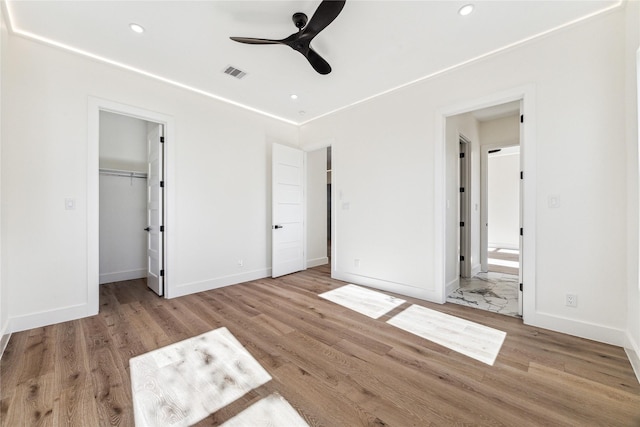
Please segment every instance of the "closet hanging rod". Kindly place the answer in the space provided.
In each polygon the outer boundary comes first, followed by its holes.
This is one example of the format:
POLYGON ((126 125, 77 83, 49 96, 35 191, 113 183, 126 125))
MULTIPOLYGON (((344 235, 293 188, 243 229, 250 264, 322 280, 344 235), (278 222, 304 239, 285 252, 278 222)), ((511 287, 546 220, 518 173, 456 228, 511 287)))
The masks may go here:
POLYGON ((133 178, 138 178, 147 179, 147 173, 141 172, 123 170, 102 168, 98 170, 101 175, 119 176, 133 178))

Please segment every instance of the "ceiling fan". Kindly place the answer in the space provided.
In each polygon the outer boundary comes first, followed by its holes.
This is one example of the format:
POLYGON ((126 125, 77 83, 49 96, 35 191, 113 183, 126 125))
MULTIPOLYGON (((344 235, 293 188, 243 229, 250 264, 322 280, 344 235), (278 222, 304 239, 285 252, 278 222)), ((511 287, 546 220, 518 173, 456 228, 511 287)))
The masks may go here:
POLYGON ((242 43, 249 44, 265 45, 270 44, 281 44, 286 45, 301 53, 309 62, 316 71, 321 74, 329 74, 332 66, 310 47, 311 40, 316 36, 333 21, 337 17, 344 7, 345 1, 323 0, 309 22, 306 14, 299 12, 293 14, 292 19, 299 31, 281 40, 239 37, 230 37, 231 40, 242 43))

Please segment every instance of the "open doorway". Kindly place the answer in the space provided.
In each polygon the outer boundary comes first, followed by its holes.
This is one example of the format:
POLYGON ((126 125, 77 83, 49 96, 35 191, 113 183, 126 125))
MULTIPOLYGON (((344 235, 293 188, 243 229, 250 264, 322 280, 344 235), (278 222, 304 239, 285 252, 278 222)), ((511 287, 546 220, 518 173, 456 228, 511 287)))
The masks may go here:
MULTIPOLYGON (((156 179, 158 192, 162 194, 162 209, 158 210, 159 214, 158 223, 170 230, 174 228, 175 209, 170 200, 175 200, 175 186, 162 186, 160 179, 169 183, 174 182, 175 159, 174 152, 174 119, 170 116, 160 113, 96 97, 88 96, 87 192, 87 228, 88 232, 87 247, 87 283, 88 305, 87 315, 94 315, 99 312, 100 296, 100 166, 100 112, 106 112, 113 113, 161 125, 163 134, 162 153, 162 162, 156 162, 157 172, 151 174, 147 171, 148 177, 152 176, 156 179)), ((162 278, 162 292, 165 297, 169 298, 173 296, 175 291, 172 287, 170 266, 174 264, 175 253, 165 248, 171 248, 173 244, 172 235, 161 230, 157 239, 152 240, 162 248, 162 255, 157 258, 162 261, 156 267, 161 270, 157 272, 162 278)))
POLYGON ((519 277, 520 231, 520 145, 501 145, 499 146, 484 146, 482 152, 482 198, 481 257, 482 271, 506 274, 519 277))
POLYGON ((459 266, 455 281, 447 290, 446 301, 516 317, 522 316, 522 301, 520 289, 521 223, 521 186, 520 173, 522 169, 519 149, 521 126, 520 100, 447 117, 447 132, 454 134, 447 138, 448 144, 456 144, 458 163, 448 162, 451 167, 457 166, 457 172, 446 175, 456 180, 459 193, 456 210, 459 225, 457 238, 446 238, 451 242, 457 242, 459 259, 459 266))
POLYGON ((140 285, 142 281, 150 289, 160 296, 164 295, 164 264, 163 260, 164 244, 163 238, 164 222, 163 172, 164 168, 163 153, 164 128, 162 124, 108 111, 99 111, 99 285, 116 282, 123 285, 140 285))
POLYGON ((331 205, 332 193, 331 182, 332 172, 331 174, 332 155, 331 146, 306 151, 306 248, 306 268, 329 264, 331 256, 331 218, 332 214, 331 205))

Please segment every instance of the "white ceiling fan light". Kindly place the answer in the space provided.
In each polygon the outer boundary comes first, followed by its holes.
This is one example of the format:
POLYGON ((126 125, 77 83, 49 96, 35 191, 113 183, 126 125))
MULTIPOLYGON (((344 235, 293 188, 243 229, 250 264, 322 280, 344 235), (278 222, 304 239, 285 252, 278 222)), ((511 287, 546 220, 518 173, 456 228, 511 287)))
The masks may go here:
POLYGON ((130 22, 129 27, 134 33, 140 34, 144 33, 145 29, 140 25, 136 23, 131 23, 130 22))
POLYGON ((472 4, 466 4, 459 9, 458 13, 462 16, 466 16, 470 14, 474 11, 475 6, 472 4))

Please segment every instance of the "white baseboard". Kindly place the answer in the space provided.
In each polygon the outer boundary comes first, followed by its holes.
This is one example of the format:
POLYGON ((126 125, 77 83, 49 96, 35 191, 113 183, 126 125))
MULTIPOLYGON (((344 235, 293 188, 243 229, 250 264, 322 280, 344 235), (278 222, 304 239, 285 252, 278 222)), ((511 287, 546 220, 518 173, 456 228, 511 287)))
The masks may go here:
POLYGON ((471 273, 471 277, 473 277, 480 273, 482 270, 481 268, 481 264, 478 264, 474 266, 473 265, 471 273))
POLYGON ((358 275, 351 273, 339 271, 332 271, 332 278, 354 284, 371 287, 385 291, 392 292, 441 304, 445 302, 446 296, 443 297, 438 290, 431 290, 410 285, 386 281, 365 276, 358 275))
POLYGON ((320 257, 322 258, 317 258, 309 260, 306 261, 306 264, 307 268, 312 268, 317 266, 324 265, 328 264, 329 260, 328 257, 320 257))
POLYGON ((460 278, 458 277, 448 283, 447 284, 445 288, 445 298, 452 293, 457 289, 460 287, 460 278))
POLYGON ((173 298, 223 287, 255 280, 271 276, 271 268, 266 268, 220 277, 202 281, 189 283, 175 286, 171 286, 171 289, 167 289, 167 298, 173 298))
POLYGON ((519 248, 518 244, 508 243, 495 243, 489 242, 488 245, 489 248, 499 248, 504 249, 519 250, 519 248))
POLYGON ((17 332, 35 328, 47 326, 67 321, 79 319, 91 315, 91 311, 87 304, 83 303, 74 306, 28 314, 10 318, 9 321, 9 332, 17 332))
POLYGON ((0 332, 0 360, 1 360, 4 352, 11 336, 11 332, 8 332, 9 321, 8 319, 6 323, 0 332))
POLYGON ((541 312, 530 313, 524 312, 523 322, 528 325, 546 329, 596 341, 621 347, 625 347, 626 334, 624 330, 593 323, 581 321, 541 312))
POLYGON ((117 272, 110 273, 100 274, 99 283, 102 284, 136 279, 143 278, 147 277, 147 273, 146 269, 135 269, 137 270, 132 270, 117 272))
POLYGON ((630 362, 637 379, 640 383, 640 346, 627 331, 626 335, 625 352, 630 362))

